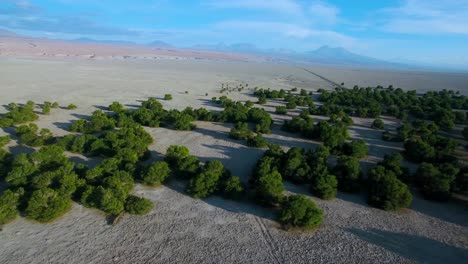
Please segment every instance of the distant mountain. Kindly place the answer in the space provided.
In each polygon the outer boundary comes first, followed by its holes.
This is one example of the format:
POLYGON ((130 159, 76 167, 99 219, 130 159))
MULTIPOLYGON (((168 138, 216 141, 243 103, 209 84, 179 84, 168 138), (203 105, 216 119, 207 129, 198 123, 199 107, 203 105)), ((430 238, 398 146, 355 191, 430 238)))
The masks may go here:
POLYGON ((148 44, 146 45, 148 46, 155 47, 166 48, 170 48, 174 46, 166 42, 158 40, 156 40, 148 44))
POLYGON ((224 43, 217 43, 219 44, 209 45, 204 45, 198 44, 191 47, 195 49, 212 50, 217 51, 234 52, 238 52, 254 54, 259 54, 264 52, 264 51, 258 48, 253 44, 249 43, 237 43, 229 45, 228 45, 224 43))
POLYGON ((83 38, 78 38, 71 41, 85 43, 102 43, 107 44, 124 45, 137 45, 136 43, 129 41, 108 40, 98 40, 90 38, 82 37, 83 38))
POLYGON ((312 62, 326 63, 337 64, 362 65, 368 66, 377 65, 382 65, 395 64, 390 62, 389 62, 365 56, 356 54, 349 51, 345 49, 340 47, 335 47, 323 46, 313 51, 306 52, 303 57, 304 60, 312 62))
POLYGON ((3 29, 0 28, 0 37, 17 37, 19 36, 15 33, 14 32, 3 29))

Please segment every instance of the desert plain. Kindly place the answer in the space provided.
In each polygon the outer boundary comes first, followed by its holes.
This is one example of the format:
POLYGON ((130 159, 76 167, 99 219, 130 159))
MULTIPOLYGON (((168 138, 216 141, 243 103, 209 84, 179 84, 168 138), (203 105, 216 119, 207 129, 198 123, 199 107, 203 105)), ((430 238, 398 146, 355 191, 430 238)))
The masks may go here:
MULTIPOLYGON (((156 189, 137 185, 135 193, 154 202, 156 207, 145 216, 124 215, 120 222, 109 226, 104 213, 75 203, 70 211, 55 222, 45 224, 35 223, 19 217, 0 231, 0 259, 2 263, 466 263, 468 256, 468 204, 461 200, 439 203, 425 200, 416 193, 410 209, 399 212, 388 212, 368 206, 365 195, 339 193, 337 199, 326 201, 312 197, 306 187, 286 183, 287 192, 309 195, 325 213, 323 226, 311 232, 286 232, 275 220, 275 210, 250 203, 226 200, 218 196, 202 199, 194 199, 184 193, 183 183, 172 181, 156 189)), ((313 92, 319 89, 334 89, 334 83, 344 82, 348 87, 356 84, 365 86, 388 85, 421 91, 446 88, 457 90, 466 95, 467 74, 408 72, 339 68, 329 66, 280 64, 263 61, 245 61, 210 59, 177 59, 168 57, 157 59, 133 59, 65 57, 30 57, 4 56, 0 59, 0 104, 51 101, 58 101, 62 107, 72 103, 78 106, 77 110, 53 109, 50 115, 42 115, 36 123, 41 128, 48 128, 56 135, 66 135, 68 127, 74 119, 85 118, 98 109, 104 109, 115 100, 131 108, 150 97, 161 99, 166 94, 172 94, 173 100, 160 102, 167 108, 203 107, 216 111, 222 110, 211 102, 211 98, 225 95, 234 100, 255 100, 251 93, 254 87, 278 89, 302 88, 313 92), (220 94, 221 84, 233 86, 248 84, 249 89, 220 94)), ((197 128, 192 131, 176 131, 164 128, 145 128, 156 140, 150 147, 153 160, 161 159, 168 146, 175 144, 187 146, 193 155, 204 161, 214 159, 220 160, 235 175, 247 182, 253 167, 264 150, 247 147, 243 142, 230 139, 228 135, 231 125, 211 122, 196 122, 197 128)), ((370 155, 362 162, 364 168, 372 166, 386 154, 402 150, 402 143, 381 141, 381 131, 369 129, 371 119, 353 118, 355 123, 350 129, 351 137, 367 140, 370 155)), ((283 119, 298 114, 300 110, 291 111, 287 117, 274 115, 274 107, 279 103, 271 101, 262 106, 271 113, 275 122, 272 133, 265 136, 268 140, 285 148, 299 146, 308 149, 316 147, 318 143, 280 130, 283 119)), ((13 153, 33 151, 12 141, 7 147, 13 153)), ((98 161, 70 154, 73 160, 92 166, 98 161)), ((387 128, 398 127, 398 119, 384 118, 387 128)), ((11 130, 0 130, 0 135, 9 135, 11 130)))

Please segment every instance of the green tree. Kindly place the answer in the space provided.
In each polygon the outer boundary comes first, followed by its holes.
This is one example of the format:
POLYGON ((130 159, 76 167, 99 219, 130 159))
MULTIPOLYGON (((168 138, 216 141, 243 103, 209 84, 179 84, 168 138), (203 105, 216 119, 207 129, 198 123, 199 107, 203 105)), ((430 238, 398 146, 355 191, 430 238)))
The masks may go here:
POLYGON ((156 162, 151 165, 147 169, 143 174, 142 179, 143 179, 143 183, 148 185, 157 186, 164 182, 165 182, 171 171, 169 167, 168 163, 167 163, 163 161, 159 161, 161 162, 156 162))
POLYGON ((359 191, 360 185, 360 178, 361 174, 359 161, 356 158, 347 156, 341 156, 338 160, 337 164, 334 169, 335 174, 338 181, 338 189, 342 191, 349 192, 354 192, 359 191))
POLYGON ((21 196, 25 193, 23 189, 19 189, 16 193, 11 190, 7 189, 8 190, 4 191, 2 195, 0 195, 0 225, 6 224, 7 223, 15 219, 19 213, 18 208, 21 196))
POLYGON ((384 123, 382 119, 378 118, 374 120, 371 126, 371 128, 378 129, 384 129, 384 123))
POLYGON ((245 188, 240 179, 238 176, 232 176, 226 181, 223 194, 227 197, 233 199, 239 199, 241 198, 243 193, 244 193, 245 188))
POLYGON ((256 186, 256 193, 259 199, 263 202, 269 204, 276 204, 280 201, 283 196, 283 193, 285 189, 284 185, 282 181, 282 177, 280 173, 275 169, 260 176, 258 179, 258 182, 256 186))
POLYGON ((196 175, 190 181, 187 187, 187 191, 192 197, 197 198, 204 198, 208 196, 217 191, 220 182, 225 171, 224 167, 222 163, 216 160, 208 161, 203 168, 202 172, 196 175))
POLYGON ((369 204, 382 209, 387 210, 397 210, 401 208, 408 208, 412 200, 412 196, 408 188, 404 183, 399 180, 393 171, 387 170, 382 165, 378 165, 372 169, 369 175, 369 187, 368 200, 369 204))
POLYGON ((417 185, 420 187, 421 191, 426 199, 435 200, 447 200, 451 195, 451 187, 456 179, 456 175, 459 170, 450 164, 442 164, 437 167, 429 163, 422 163, 418 169, 415 176, 417 185))
POLYGON ((61 195, 56 191, 50 188, 45 188, 37 190, 32 193, 25 210, 26 216, 31 219, 35 220, 39 222, 49 222, 54 220, 66 213, 71 206, 71 198, 61 195))
POLYGON ((295 227, 299 228, 310 229, 315 228, 320 226, 322 222, 323 211, 316 206, 315 203, 305 196, 303 195, 292 195, 294 196, 287 197, 283 203, 278 219, 280 223, 287 227, 295 227))

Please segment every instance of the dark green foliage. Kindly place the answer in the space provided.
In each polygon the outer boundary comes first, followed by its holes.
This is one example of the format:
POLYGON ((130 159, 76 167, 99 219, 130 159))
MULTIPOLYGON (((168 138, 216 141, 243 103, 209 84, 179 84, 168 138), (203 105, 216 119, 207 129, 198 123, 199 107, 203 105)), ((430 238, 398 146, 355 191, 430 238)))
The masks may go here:
POLYGON ((39 129, 37 125, 33 123, 28 124, 30 125, 23 125, 19 126, 16 130, 16 135, 21 138, 20 139, 20 143, 26 145, 35 147, 40 146, 52 143, 56 140, 49 129, 41 129, 38 135, 38 129, 39 129))
POLYGON ((170 94, 165 94, 164 96, 164 100, 172 100, 172 95, 170 94))
POLYGON ((305 196, 303 195, 294 195, 286 198, 282 206, 278 219, 280 223, 287 227, 310 229, 315 228, 321 225, 322 221, 323 211, 316 206, 315 203, 305 196))
POLYGON ((443 108, 441 107, 437 107, 432 113, 432 120, 439 126, 444 129, 450 129, 454 127, 455 120, 455 116, 454 112, 450 109, 443 108))
POLYGON ((67 107, 68 110, 72 110, 77 109, 77 106, 74 104, 69 104, 67 107))
POLYGON ((222 163, 216 160, 213 160, 206 163, 203 167, 200 173, 196 174, 190 181, 187 187, 187 191, 192 197, 197 198, 204 198, 212 194, 217 191, 221 180, 223 176, 226 172, 222 163))
POLYGON ((323 141, 324 145, 330 148, 333 148, 338 146, 345 142, 345 140, 349 137, 349 133, 346 126, 340 123, 333 125, 329 124, 331 123, 321 121, 321 122, 318 123, 317 128, 318 133, 321 140, 323 141))
POLYGON ((72 135, 68 135, 62 138, 58 141, 58 144, 65 148, 66 150, 74 153, 87 154, 91 154, 91 147, 96 140, 99 140, 96 136, 88 134, 83 134, 85 135, 77 135, 79 136, 72 135))
POLYGON ((336 165, 334 169, 334 173, 338 181, 338 189, 342 191, 349 192, 354 192, 359 191, 360 185, 360 179, 361 175, 360 166, 358 159, 353 157, 345 156, 341 156, 338 160, 336 165))
POLYGON ((353 121, 352 118, 347 115, 344 115, 341 119, 342 122, 348 126, 349 126, 353 125, 353 121))
POLYGON ((161 162, 156 162, 154 163, 145 170, 142 176, 143 183, 148 185, 157 186, 165 182, 171 171, 169 167, 168 163, 167 163, 163 161, 159 161, 161 162))
POLYGON ((451 195, 451 187, 453 184, 457 174, 460 171, 451 164, 442 164, 438 166, 435 166, 429 163, 422 163, 418 169, 415 175, 416 184, 420 189, 422 193, 426 199, 437 200, 447 200, 451 195))
POLYGON ((405 123, 397 129, 398 137, 400 141, 404 141, 410 138, 414 133, 415 132, 412 126, 408 123, 405 123))
POLYGON ((296 109, 297 106, 295 102, 288 102, 285 107, 287 108, 285 109, 296 109))
POLYGON ((152 207, 153 209, 153 204, 150 200, 143 198, 138 197, 133 195, 129 195, 126 200, 125 205, 125 211, 131 214, 135 214, 142 215, 146 214, 151 211, 152 207))
POLYGON ((419 138, 413 138, 409 140, 404 143, 406 157, 410 160, 416 162, 421 162, 425 161, 430 162, 434 161, 436 154, 434 147, 428 143, 419 138))
POLYGON ((232 199, 238 199, 242 198, 242 194, 244 193, 245 188, 243 184, 238 176, 232 176, 226 181, 224 185, 224 189, 223 193, 225 197, 232 199))
POLYGON ((378 163, 378 165, 382 166, 388 171, 390 171, 394 173, 397 178, 405 183, 410 183, 411 181, 409 173, 409 169, 401 165, 403 158, 399 153, 393 153, 395 154, 385 155, 383 161, 378 163))
POLYGON ((468 167, 462 167, 456 177, 456 179, 453 185, 452 184, 452 188, 454 192, 463 193, 467 193, 468 191, 468 167))
POLYGON ((273 122, 272 118, 271 118, 270 114, 263 109, 259 108, 250 108, 248 112, 248 120, 256 124, 255 128, 255 132, 257 133, 261 133, 266 134, 270 133, 270 129, 273 122))
POLYGON ((275 113, 278 114, 284 115, 287 114, 288 111, 287 110, 286 106, 277 106, 275 110, 275 113))
POLYGON ((462 131, 462 134, 465 139, 468 139, 468 127, 464 127, 462 131))
POLYGON ((75 132, 88 133, 92 133, 101 132, 106 130, 110 130, 115 128, 115 121, 101 110, 94 111, 92 115, 89 122, 83 119, 78 120, 73 123, 70 128, 70 131, 75 132))
POLYGON ((88 186, 84 192, 81 197, 81 203, 88 207, 92 207, 97 208, 105 212, 110 214, 117 215, 121 213, 124 209, 126 199, 127 195, 123 190, 119 189, 106 188, 102 186, 92 187, 94 186, 88 186))
POLYGON ((45 101, 42 109, 42 114, 46 115, 50 114, 51 106, 52 104, 50 102, 46 101, 46 103, 45 101))
POLYGON ((412 196, 406 184, 405 184, 399 180, 393 171, 385 169, 385 166, 378 165, 369 172, 369 185, 368 202, 373 206, 386 210, 396 210, 409 207, 412 200, 412 196))
POLYGON ((11 154, 8 152, 0 148, 0 179, 4 178, 7 174, 9 172, 12 160, 13 159, 11 154))
POLYGON ((272 98, 273 99, 280 98, 284 98, 286 94, 286 91, 282 89, 278 91, 279 90, 262 89, 261 87, 260 89, 256 89, 254 92, 254 95, 258 97, 272 98))
POLYGON ((0 225, 6 224, 7 223, 15 219, 19 213, 18 208, 20 201, 21 196, 25 193, 23 189, 19 189, 19 190, 15 192, 11 190, 8 190, 4 191, 2 195, 0 195, 0 225))
POLYGON ((455 123, 459 124, 463 124, 465 123, 467 118, 467 114, 464 112, 456 111, 458 112, 454 112, 455 116, 455 123))
POLYGON ((378 129, 384 129, 384 123, 382 119, 378 118, 374 120, 371 126, 371 128, 378 129))
POLYGON ((61 216, 67 212, 71 206, 71 199, 65 195, 61 194, 57 191, 53 189, 49 188, 45 188, 36 190, 32 193, 30 198, 27 203, 27 206, 25 210, 26 217, 35 220, 39 222, 49 222, 54 220, 61 216))
POLYGON ((238 122, 231 130, 229 134, 230 137, 237 140, 246 140, 252 137, 253 137, 253 132, 249 130, 248 125, 247 123, 238 122))
POLYGON ((311 185, 311 192, 319 198, 327 200, 335 198, 337 193, 337 189, 338 183, 336 178, 334 175, 328 174, 324 173, 326 174, 319 174, 312 178, 311 185))
POLYGON ((188 148, 184 146, 172 145, 167 149, 165 160, 169 165, 173 166, 177 166, 180 161, 190 156, 190 153, 188 148))
POLYGON ((260 105, 265 104, 266 104, 267 101, 265 97, 260 97, 257 102, 257 104, 262 104, 260 105))
POLYGON ((268 141, 260 134, 255 135, 257 136, 250 136, 247 140, 247 145, 251 147, 260 148, 264 148, 268 146, 268 141))
POLYGON ((55 108, 53 109, 58 108, 59 108, 59 103, 57 102, 53 102, 51 106, 51 108, 55 108))
POLYGON ((368 152, 368 148, 364 140, 352 140, 354 141, 344 143, 342 146, 342 150, 343 154, 350 156, 352 156, 359 159, 366 157, 368 152))

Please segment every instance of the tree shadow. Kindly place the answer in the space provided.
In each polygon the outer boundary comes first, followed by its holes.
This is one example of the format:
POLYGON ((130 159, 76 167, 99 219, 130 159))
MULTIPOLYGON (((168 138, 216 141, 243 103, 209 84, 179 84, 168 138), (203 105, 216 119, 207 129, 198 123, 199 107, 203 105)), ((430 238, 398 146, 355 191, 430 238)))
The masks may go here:
MULTIPOLYGON (((278 209, 276 208, 261 206, 253 202, 252 197, 248 197, 248 194, 240 200, 236 200, 226 199, 219 195, 220 194, 216 194, 200 200, 208 204, 226 211, 239 214, 248 214, 252 215, 273 221, 276 221, 276 217, 278 209)), ((168 188, 184 195, 190 197, 185 190, 186 189, 187 181, 177 180, 172 180, 164 185, 168 188)))
POLYGON ((21 154, 21 153, 30 154, 36 151, 34 148, 27 146, 18 144, 10 147, 7 147, 9 152, 14 156, 21 154))
POLYGON ((86 119, 86 120, 90 119, 90 116, 88 115, 86 115, 74 113, 71 115, 73 116, 80 119, 86 119))
POLYGON ((70 128, 73 123, 74 122, 70 120, 69 122, 53 122, 52 124, 61 129, 65 131, 70 131, 70 128))
POLYGON ((412 189, 413 199, 411 204, 410 209, 435 218, 448 222, 462 226, 468 227, 468 221, 467 217, 468 213, 468 202, 458 199, 453 198, 446 202, 440 202, 432 201, 424 199, 422 195, 418 192, 412 189))
POLYGON ((95 107, 95 108, 100 110, 107 111, 109 110, 109 107, 108 106, 94 105, 92 106, 95 107))
POLYGON ((395 253, 401 256, 415 261, 419 263, 465 263, 468 258, 468 250, 466 249, 453 246, 428 238, 421 236, 387 231, 376 229, 365 230, 354 228, 346 228, 345 230, 365 241, 395 253))

